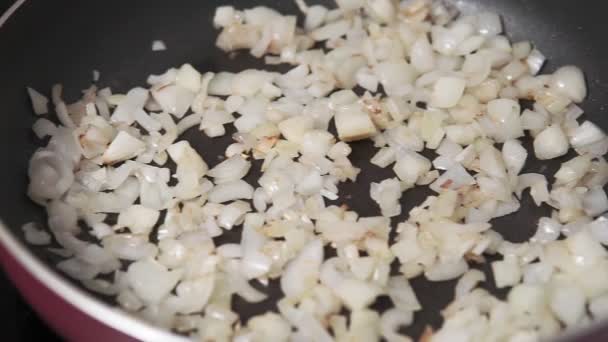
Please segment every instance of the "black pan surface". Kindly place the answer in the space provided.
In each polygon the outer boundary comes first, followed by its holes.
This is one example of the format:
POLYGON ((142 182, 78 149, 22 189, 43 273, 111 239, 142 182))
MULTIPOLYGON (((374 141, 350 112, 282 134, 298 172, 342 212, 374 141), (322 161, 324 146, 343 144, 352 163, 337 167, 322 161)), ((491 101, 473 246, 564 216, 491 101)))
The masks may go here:
MULTIPOLYGON (((93 68, 101 72, 100 86, 110 86, 114 92, 123 92, 135 86, 144 84, 147 76, 187 62, 192 64, 200 71, 237 71, 247 68, 262 68, 264 64, 244 52, 232 59, 215 47, 216 32, 211 23, 215 7, 229 1, 193 0, 168 1, 158 0, 116 0, 94 1, 57 0, 53 1, 27 1, 0 31, 0 100, 2 120, 0 124, 0 153, 3 163, 1 174, 0 218, 22 239, 20 225, 33 220, 44 222, 44 212, 25 196, 28 160, 39 144, 30 129, 35 120, 25 90, 27 85, 48 93, 52 84, 60 82, 65 85, 65 98, 72 102, 91 82, 93 68), (167 51, 151 52, 151 41, 162 39, 169 46, 167 51)), ((502 15, 506 29, 513 41, 531 40, 549 59, 545 72, 566 64, 576 64, 586 72, 590 95, 583 104, 587 117, 606 130, 608 126, 608 51, 604 31, 608 2, 589 2, 564 0, 454 0, 455 4, 467 11, 488 9, 502 15)), ((379 210, 369 197, 369 183, 389 177, 392 171, 378 168, 367 162, 374 153, 370 142, 356 142, 353 147, 352 162, 363 169, 356 183, 345 183, 340 187, 341 201, 363 215, 379 215, 379 210)), ((440 311, 452 300, 454 282, 430 283, 418 277, 411 282, 424 309, 415 315, 415 323, 404 331, 413 336, 419 336, 427 323, 437 328, 441 323, 440 311)), ((529 238, 534 231, 538 217, 549 215, 546 207, 536 208, 526 193, 520 211, 494 221, 494 228, 509 240, 517 242, 529 238)), ((194 129, 184 135, 212 167, 221 160, 217 158, 231 141, 230 134, 220 138, 209 139, 194 129)), ((265 291, 271 294, 271 299, 254 305, 238 300, 234 301, 235 310, 244 320, 253 315, 275 308, 275 299, 281 294, 277 284, 273 283, 265 291)), ((258 1, 231 1, 235 7, 244 8, 265 5, 287 13, 298 13, 293 1, 262 0, 258 1)), ((429 195, 429 189, 419 188, 406 192, 402 199, 404 214, 392 222, 404 221, 409 210, 429 195)), ((528 161, 523 172, 536 172, 552 175, 570 155, 548 162, 528 161)), ((482 267, 489 277, 483 286, 502 298, 507 292, 495 289, 487 265, 482 267)), ((35 253, 52 266, 57 258, 43 249, 33 248, 35 253)), ((581 340, 608 340, 608 328, 581 340)), ((386 298, 380 298, 373 308, 384 310, 391 301, 386 298)), ((239 232, 234 230, 221 241, 240 241, 239 232)), ((254 182, 258 173, 252 172, 247 178, 254 182)), ((320 1, 331 7, 335 6, 332 1, 320 1)), ((524 145, 531 147, 529 138, 524 145)))

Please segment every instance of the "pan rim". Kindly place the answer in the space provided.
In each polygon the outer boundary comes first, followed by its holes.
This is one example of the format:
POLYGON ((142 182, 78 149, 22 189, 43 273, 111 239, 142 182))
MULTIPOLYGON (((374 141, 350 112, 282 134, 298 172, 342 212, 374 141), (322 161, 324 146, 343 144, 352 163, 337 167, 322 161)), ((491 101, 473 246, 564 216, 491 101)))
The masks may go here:
POLYGON ((5 12, 0 15, 0 27, 2 27, 26 1, 27 0, 16 0, 5 12))
POLYGON ((21 242, 16 239, 5 224, 0 220, 0 243, 22 268, 49 290, 85 314, 103 324, 129 336, 144 341, 158 341, 181 342, 188 341, 188 339, 177 335, 138 319, 116 308, 102 302, 64 280, 61 276, 53 272, 40 260, 21 242))

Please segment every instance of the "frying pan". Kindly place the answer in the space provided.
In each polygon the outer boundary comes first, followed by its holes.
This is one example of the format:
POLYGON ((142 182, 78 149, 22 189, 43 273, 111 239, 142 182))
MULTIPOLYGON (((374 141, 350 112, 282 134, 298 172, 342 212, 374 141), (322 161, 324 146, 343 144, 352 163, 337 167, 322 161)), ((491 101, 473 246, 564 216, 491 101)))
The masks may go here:
MULTIPOLYGON (((92 69, 101 71, 100 86, 109 86, 117 93, 145 83, 146 76, 189 61, 200 71, 237 71, 247 68, 262 68, 264 64, 244 52, 231 59, 213 45, 217 32, 211 25, 215 7, 228 1, 206 0, 130 0, 81 1, 56 0, 52 1, 25 1, 0 28, 0 105, 2 116, 0 127, 0 154, 3 162, 0 171, 1 194, 0 199, 0 260, 6 272, 28 301, 54 329, 68 340, 105 341, 173 341, 179 337, 131 318, 113 307, 111 300, 91 293, 56 270, 57 257, 44 249, 27 246, 20 228, 22 224, 33 220, 42 223, 46 220, 43 210, 26 197, 28 160, 38 146, 31 129, 34 119, 25 90, 26 85, 43 91, 59 81, 65 85, 65 98, 73 101, 91 82, 92 69), (165 52, 151 52, 150 45, 154 39, 162 39, 169 47, 165 52)), ((529 39, 550 59, 544 71, 552 71, 556 65, 577 64, 585 71, 590 92, 583 106, 586 117, 608 130, 608 66, 608 49, 604 32, 608 3, 563 0, 454 0, 454 4, 464 11, 489 10, 500 13, 512 41, 529 39)), ((377 215, 379 210, 369 198, 369 183, 388 177, 390 172, 373 166, 368 162, 373 153, 371 142, 356 142, 353 147, 352 162, 363 170, 357 182, 342 184, 340 191, 349 206, 363 215, 377 215)), ((418 337, 426 325, 439 327, 441 323, 440 311, 452 300, 454 282, 430 283, 418 277, 411 282, 424 308, 415 314, 415 323, 404 331, 412 336, 418 337)), ((494 228, 510 241, 523 241, 532 235, 538 217, 548 215, 548 208, 536 208, 526 194, 520 211, 494 221, 494 228)), ((191 129, 184 135, 212 166, 230 141, 230 133, 220 138, 210 139, 191 129)), ((244 319, 273 308, 280 291, 275 281, 262 291, 270 294, 270 299, 254 305, 235 299, 233 308, 244 319)), ((598 341, 608 339, 608 321, 563 338, 572 341, 598 341)), ((244 8, 265 5, 287 13, 298 13, 292 1, 267 0, 251 1, 231 1, 235 7, 244 8)), ((528 162, 523 172, 539 172, 551 176, 570 155, 547 162, 528 162)), ((429 194, 429 189, 417 188, 406 193, 401 200, 405 214, 429 194)), ((497 296, 504 297, 507 292, 493 287, 494 282, 486 264, 479 267, 489 276, 484 286, 497 296)), ((381 311, 388 307, 390 301, 381 298, 372 306, 381 311)), ((238 230, 233 230, 221 241, 239 241, 238 230)), ((333 7, 333 1, 322 1, 326 6, 333 7)), ((247 180, 254 181, 257 175, 253 173, 247 180)), ((529 148, 531 144, 528 138, 523 144, 529 148)), ((406 219, 404 214, 392 222, 406 219)))

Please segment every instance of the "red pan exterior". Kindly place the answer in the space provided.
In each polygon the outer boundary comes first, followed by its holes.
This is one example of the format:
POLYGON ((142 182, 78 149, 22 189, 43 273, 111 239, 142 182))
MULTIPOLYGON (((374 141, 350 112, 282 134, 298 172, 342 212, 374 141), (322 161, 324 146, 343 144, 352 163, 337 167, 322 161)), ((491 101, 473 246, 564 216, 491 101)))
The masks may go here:
POLYGON ((36 278, 18 261, 7 250, 4 246, 0 243, 0 263, 12 281, 27 301, 35 310, 53 329, 61 334, 68 341, 85 341, 98 342, 107 341, 126 342, 137 340, 108 326, 78 309, 52 290, 48 288, 36 278))

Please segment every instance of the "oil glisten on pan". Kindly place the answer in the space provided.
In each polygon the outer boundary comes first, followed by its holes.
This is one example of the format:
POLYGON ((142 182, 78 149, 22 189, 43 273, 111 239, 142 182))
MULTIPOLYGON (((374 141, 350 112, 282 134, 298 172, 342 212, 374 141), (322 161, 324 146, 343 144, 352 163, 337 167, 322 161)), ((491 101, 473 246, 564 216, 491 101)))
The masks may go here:
POLYGON ((38 256, 84 290, 146 322, 196 340, 401 341, 534 341, 558 336, 601 322, 608 312, 608 226, 606 114, 606 50, 602 36, 601 5, 584 7, 568 1, 446 1, 338 0, 334 2, 183 1, 169 8, 165 2, 26 3, 0 32, 3 100, 9 117, 4 128, 5 190, 0 217, 38 256))

